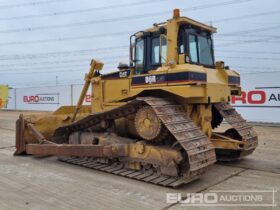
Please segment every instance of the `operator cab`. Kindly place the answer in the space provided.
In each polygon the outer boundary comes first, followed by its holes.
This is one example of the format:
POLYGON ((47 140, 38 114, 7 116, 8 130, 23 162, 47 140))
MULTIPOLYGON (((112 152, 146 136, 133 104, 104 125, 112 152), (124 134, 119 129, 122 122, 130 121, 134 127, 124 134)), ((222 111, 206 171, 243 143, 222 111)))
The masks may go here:
POLYGON ((187 25, 182 27, 179 32, 178 39, 178 55, 185 54, 185 62, 188 63, 192 64, 201 65, 210 68, 215 68, 214 55, 212 36, 211 33, 197 29, 193 28, 191 25, 187 25))
MULTIPOLYGON (((212 37, 212 33, 215 32, 215 28, 203 24, 185 17, 179 17, 178 22, 178 33, 175 42, 177 42, 177 50, 178 58, 176 63, 179 64, 187 63, 196 65, 200 65, 209 68, 215 68, 214 54, 212 37), (185 59, 180 59, 180 57, 185 59)), ((131 36, 131 63, 135 68, 135 74, 147 74, 151 70, 155 70, 163 65, 168 64, 168 60, 167 56, 169 50, 167 45, 168 33, 173 33, 167 31, 169 22, 166 23, 154 24, 154 27, 145 31, 141 31, 131 36), (132 39, 134 36, 134 42, 132 45, 132 39)))
POLYGON ((135 64, 136 74, 143 74, 148 73, 149 70, 154 70, 161 66, 166 60, 167 47, 166 40, 165 36, 161 36, 161 34, 158 30, 157 32, 144 32, 143 35, 135 40, 135 64))

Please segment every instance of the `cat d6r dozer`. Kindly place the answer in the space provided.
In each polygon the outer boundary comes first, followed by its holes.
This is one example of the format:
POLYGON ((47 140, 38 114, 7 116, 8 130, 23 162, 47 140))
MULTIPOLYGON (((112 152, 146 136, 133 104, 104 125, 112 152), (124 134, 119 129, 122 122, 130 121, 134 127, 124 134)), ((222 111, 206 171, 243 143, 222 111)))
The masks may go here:
POLYGON ((97 60, 92 60, 89 72, 85 78, 85 83, 80 97, 77 106, 66 106, 60 108, 52 114, 37 116, 19 116, 16 127, 16 155, 26 154, 39 155, 51 155, 58 156, 61 161, 164 186, 176 187, 180 185, 197 179, 209 169, 217 160, 224 161, 231 161, 239 159, 253 152, 257 145, 257 135, 253 129, 236 111, 229 103, 232 95, 241 95, 240 78, 238 73, 226 67, 223 62, 215 62, 213 49, 212 34, 216 32, 215 28, 185 17, 181 17, 179 9, 175 9, 172 18, 163 23, 154 24, 152 28, 133 34, 130 38, 130 65, 120 64, 117 71, 106 74, 102 74, 103 63, 97 60), (83 101, 90 84, 92 87, 91 106, 82 106, 83 101), (212 131, 221 124, 224 119, 231 127, 223 133, 212 131))

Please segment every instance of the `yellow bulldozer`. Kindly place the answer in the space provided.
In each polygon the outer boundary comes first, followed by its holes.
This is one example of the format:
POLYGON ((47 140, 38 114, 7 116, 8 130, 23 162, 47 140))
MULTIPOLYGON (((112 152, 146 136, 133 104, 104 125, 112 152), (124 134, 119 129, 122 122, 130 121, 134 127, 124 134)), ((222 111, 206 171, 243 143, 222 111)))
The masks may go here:
POLYGON ((85 83, 78 102, 76 106, 64 106, 51 114, 39 116, 20 116, 16 124, 16 155, 30 154, 43 156, 48 155, 58 156, 61 161, 164 186, 176 187, 199 178, 203 174, 217 161, 234 161, 252 153, 257 146, 258 138, 255 132, 229 103, 232 95, 240 95, 241 91, 239 74, 225 66, 223 61, 215 62, 214 57, 212 34, 216 32, 215 28, 186 17, 181 17, 179 9, 174 9, 172 18, 163 23, 153 24, 152 28, 133 34, 130 38, 130 64, 120 64, 117 71, 106 74, 102 74, 103 63, 97 60, 92 60, 89 71, 85 78, 85 83), (82 106, 83 101, 90 84, 92 87, 91 106, 82 106), (224 120, 232 127, 223 133, 213 132, 224 120))

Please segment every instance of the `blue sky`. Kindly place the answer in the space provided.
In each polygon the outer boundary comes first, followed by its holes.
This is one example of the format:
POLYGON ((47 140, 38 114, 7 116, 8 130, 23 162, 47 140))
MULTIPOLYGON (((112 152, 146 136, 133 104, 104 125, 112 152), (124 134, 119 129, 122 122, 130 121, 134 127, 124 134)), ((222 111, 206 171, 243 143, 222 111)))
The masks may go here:
POLYGON ((90 0, 13 0, 8 1, 0 0, 0 84, 7 84, 13 87, 49 85, 55 84, 58 77, 58 84, 81 83, 88 69, 91 58, 99 58, 105 63, 104 72, 114 71, 119 61, 127 62, 128 56, 129 36, 134 32, 150 27, 153 23, 162 22, 171 17, 173 8, 182 8, 181 15, 212 24, 218 28, 218 33, 214 36, 216 60, 224 60, 227 65, 241 73, 265 71, 280 71, 279 62, 280 51, 279 47, 280 39, 279 31, 280 21, 280 2, 276 0, 213 0, 209 1, 203 0, 156 0, 152 1, 144 0, 120 0, 116 1, 110 0, 101 1, 90 0))

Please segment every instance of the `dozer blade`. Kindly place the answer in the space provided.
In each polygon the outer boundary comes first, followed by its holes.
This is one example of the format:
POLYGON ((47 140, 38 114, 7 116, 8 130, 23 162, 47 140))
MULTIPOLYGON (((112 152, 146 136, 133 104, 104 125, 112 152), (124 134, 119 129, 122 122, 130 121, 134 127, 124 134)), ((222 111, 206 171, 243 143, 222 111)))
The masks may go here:
POLYGON ((79 145, 69 144, 57 144, 53 142, 47 140, 35 127, 35 126, 30 123, 28 123, 24 120, 21 114, 17 121, 16 126, 16 150, 15 155, 27 154, 36 155, 44 155, 67 156, 72 156, 95 157, 119 157, 126 156, 127 150, 125 147, 126 145, 117 144, 115 145, 85 145, 77 144, 79 145), (24 128, 27 126, 34 136, 37 139, 38 143, 27 143, 24 138, 24 128))
MULTIPOLYGON (((59 108, 59 109, 52 113, 46 114, 42 114, 30 115, 24 116, 21 114, 16 122, 16 148, 15 155, 20 155, 25 153, 24 145, 27 143, 38 143, 38 140, 32 131, 32 127, 36 128, 46 139, 53 141, 53 134, 56 129, 62 125, 66 125, 71 123, 71 118, 72 114, 75 109, 75 106, 63 106, 59 108)), ((91 111, 90 106, 82 106, 80 110, 79 115, 77 115, 77 120, 78 120, 88 115, 91 111)))
POLYGON ((252 126, 248 125, 246 121, 241 116, 229 103, 217 103, 213 105, 217 111, 218 111, 228 124, 232 126, 232 128, 227 130, 225 133, 214 133, 212 139, 211 139, 215 146, 217 158, 217 160, 222 161, 234 161, 244 157, 252 153, 256 148, 258 144, 258 137, 252 126))

